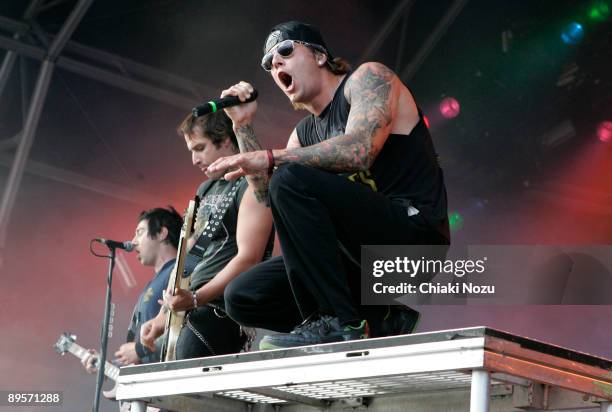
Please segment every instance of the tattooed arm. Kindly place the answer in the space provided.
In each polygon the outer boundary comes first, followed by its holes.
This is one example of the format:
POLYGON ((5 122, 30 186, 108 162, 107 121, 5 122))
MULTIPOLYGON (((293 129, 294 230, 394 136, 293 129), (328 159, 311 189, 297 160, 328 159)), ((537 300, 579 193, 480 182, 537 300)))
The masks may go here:
MULTIPOLYGON (((244 175, 253 191, 255 197, 258 203, 268 204, 268 186, 269 178, 267 174, 269 163, 267 153, 263 152, 252 127, 252 123, 257 110, 257 101, 247 103, 224 109, 232 121, 239 148, 240 154, 229 158, 238 158, 242 160, 247 157, 255 161, 257 168, 253 169, 239 164, 237 169, 223 162, 224 158, 219 159, 211 164, 207 170, 208 177, 217 179, 223 176, 229 180, 244 175)), ((254 90, 253 86, 246 82, 242 81, 221 92, 221 97, 236 96, 243 102, 250 98, 254 90)))
MULTIPOLYGON (((239 147, 241 153, 262 151, 261 146, 256 137, 252 126, 249 122, 248 124, 234 126, 234 131, 236 135, 239 147)), ((254 173, 252 174, 247 174, 246 176, 249 186, 253 188, 254 195, 258 203, 263 203, 267 206, 269 206, 268 188, 269 176, 265 173, 254 173)), ((265 153, 266 158, 264 159, 266 163, 268 162, 267 153, 265 153)))
POLYGON ((367 63, 360 66, 347 81, 345 88, 345 95, 351 106, 344 135, 336 136, 313 146, 292 148, 274 151, 274 157, 277 165, 289 162, 297 162, 336 172, 348 172, 368 169, 373 163, 384 144, 391 130, 398 104, 401 82, 391 70, 379 63, 367 63))
MULTIPOLYGON (((295 162, 334 172, 350 172, 366 170, 373 164, 394 126, 402 92, 405 96, 401 103, 413 106, 414 117, 416 114, 416 107, 412 98, 399 79, 390 69, 380 63, 365 63, 358 68, 346 82, 344 93, 351 106, 344 135, 336 136, 312 146, 300 147, 295 129, 290 138, 286 149, 273 150, 274 159, 276 166, 291 162, 295 162)), ((226 179, 234 179, 240 176, 258 175, 267 170, 269 164, 266 153, 263 149, 219 159, 209 166, 207 173, 217 173, 221 171, 232 170, 224 175, 226 179)), ((241 143, 248 143, 245 147, 254 150, 256 141, 251 125, 251 118, 245 117, 238 119, 231 116, 241 143)), ((258 183, 257 190, 262 199, 267 189, 267 175, 264 186, 262 178, 258 183)), ((242 109, 255 103, 251 102, 246 105, 236 106, 242 109)))

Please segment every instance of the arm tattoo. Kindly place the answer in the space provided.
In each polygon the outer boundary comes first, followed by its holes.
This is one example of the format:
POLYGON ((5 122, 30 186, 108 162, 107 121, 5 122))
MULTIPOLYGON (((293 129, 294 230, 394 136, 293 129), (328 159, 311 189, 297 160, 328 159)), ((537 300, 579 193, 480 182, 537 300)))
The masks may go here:
MULTIPOLYGON (((242 153, 253 151, 261 150, 261 146, 258 141, 251 125, 236 126, 235 131, 240 151, 242 153)), ((268 187, 269 179, 267 175, 263 174, 256 175, 247 175, 247 180, 254 190, 254 194, 258 203, 263 203, 269 207, 268 187)))
POLYGON ((392 122, 392 98, 395 75, 391 70, 380 64, 371 64, 356 72, 346 81, 345 92, 351 105, 345 134, 333 137, 320 143, 306 147, 288 149, 280 156, 275 159, 278 164, 291 161, 305 164, 335 172, 349 172, 368 169, 377 157, 380 147, 374 145, 374 139, 377 134, 386 133, 392 122))
POLYGON ((234 130, 236 134, 239 146, 240 152, 247 152, 261 150, 261 146, 258 141, 256 137, 253 129, 251 125, 247 123, 247 125, 238 126, 234 130))

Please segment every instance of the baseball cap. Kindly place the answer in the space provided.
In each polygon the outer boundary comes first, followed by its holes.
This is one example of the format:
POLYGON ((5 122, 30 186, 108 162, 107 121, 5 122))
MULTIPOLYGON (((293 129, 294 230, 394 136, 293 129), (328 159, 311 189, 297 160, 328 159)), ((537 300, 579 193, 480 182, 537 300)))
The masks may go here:
POLYGON ((264 43, 263 52, 265 54, 271 50, 275 45, 285 40, 296 40, 318 46, 324 49, 330 60, 333 59, 332 55, 326 45, 318 28, 310 24, 297 21, 289 21, 275 25, 271 30, 264 43))

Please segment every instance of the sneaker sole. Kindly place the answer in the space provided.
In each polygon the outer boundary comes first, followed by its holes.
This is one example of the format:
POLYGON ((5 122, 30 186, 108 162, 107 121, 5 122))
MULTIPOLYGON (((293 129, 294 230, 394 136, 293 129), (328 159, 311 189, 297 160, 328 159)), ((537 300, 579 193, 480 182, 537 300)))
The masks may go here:
MULTIPOLYGON (((305 346, 317 345, 313 343, 291 346, 279 346, 275 345, 271 342, 262 340, 259 344, 259 350, 265 350, 284 349, 288 349, 300 347, 305 346)), ((328 342, 322 342, 318 344, 349 342, 357 340, 367 339, 370 337, 366 335, 362 335, 356 339, 328 342)))

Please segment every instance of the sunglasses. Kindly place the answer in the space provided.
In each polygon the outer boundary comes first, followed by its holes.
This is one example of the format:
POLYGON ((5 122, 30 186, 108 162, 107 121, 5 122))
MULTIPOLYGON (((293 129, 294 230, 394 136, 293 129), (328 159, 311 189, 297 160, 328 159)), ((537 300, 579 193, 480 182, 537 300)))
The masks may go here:
POLYGON ((293 54, 295 47, 295 43, 301 44, 321 52, 327 54, 327 51, 321 46, 301 41, 295 40, 284 40, 278 44, 264 55, 261 62, 261 67, 268 72, 271 71, 273 56, 276 51, 281 57, 285 58, 289 57, 293 54))

